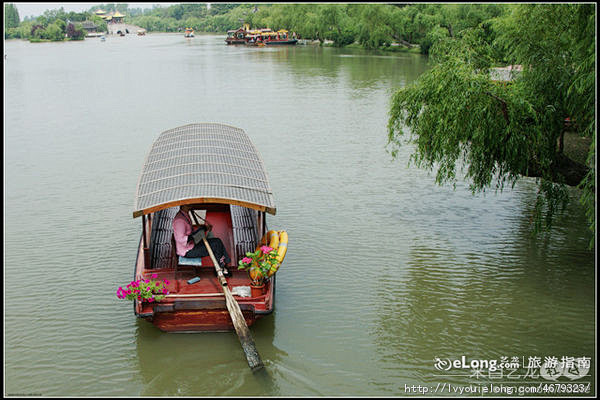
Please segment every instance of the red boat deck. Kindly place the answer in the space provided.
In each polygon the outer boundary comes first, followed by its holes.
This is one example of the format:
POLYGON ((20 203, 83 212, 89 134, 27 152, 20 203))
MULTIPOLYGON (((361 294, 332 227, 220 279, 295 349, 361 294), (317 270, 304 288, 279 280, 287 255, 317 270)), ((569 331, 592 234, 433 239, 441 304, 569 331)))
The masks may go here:
MULTIPOLYGON (((150 321, 161 330, 173 332, 225 331, 234 329, 227 309, 223 291, 217 279, 211 257, 202 257, 202 267, 180 265, 175 268, 176 262, 175 254, 172 254, 172 262, 156 265, 163 268, 146 268, 146 263, 150 264, 149 249, 142 250, 141 240, 135 279, 143 278, 151 279, 152 274, 157 274, 157 280, 167 280, 169 295, 163 300, 157 303, 144 303, 135 309, 139 316, 150 321), (199 277, 200 281, 188 285, 188 279, 199 277)), ((232 220, 229 206, 207 206, 206 221, 213 226, 212 233, 222 240, 231 259, 227 267, 233 276, 227 278, 229 291, 238 286, 250 287, 250 279, 246 271, 237 269, 237 261, 245 254, 237 254, 234 239, 232 220)), ((255 297, 243 297, 234 295, 249 326, 257 319, 273 310, 274 278, 265 285, 265 294, 255 297)), ((153 220, 148 220, 147 232, 151 232, 153 220)))

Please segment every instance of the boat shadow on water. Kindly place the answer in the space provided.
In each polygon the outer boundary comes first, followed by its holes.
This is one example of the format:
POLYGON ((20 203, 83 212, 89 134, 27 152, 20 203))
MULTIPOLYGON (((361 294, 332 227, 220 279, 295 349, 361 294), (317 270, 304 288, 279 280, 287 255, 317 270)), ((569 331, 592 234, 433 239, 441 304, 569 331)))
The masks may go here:
POLYGON ((248 368, 243 352, 239 351, 239 341, 234 332, 211 332, 179 334, 162 332, 150 323, 141 319, 137 319, 136 346, 137 365, 143 386, 139 395, 170 396, 276 395, 279 391, 271 370, 287 357, 287 353, 273 344, 275 325, 275 315, 269 315, 257 323, 253 328, 257 348, 265 365, 263 369, 253 372, 248 368))

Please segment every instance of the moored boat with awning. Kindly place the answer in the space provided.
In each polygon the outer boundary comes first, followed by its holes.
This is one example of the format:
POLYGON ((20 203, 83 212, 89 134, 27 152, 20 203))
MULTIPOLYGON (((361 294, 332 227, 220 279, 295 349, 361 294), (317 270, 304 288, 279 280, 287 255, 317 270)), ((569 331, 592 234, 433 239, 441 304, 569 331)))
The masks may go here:
POLYGON ((197 265, 175 254, 172 222, 181 205, 189 205, 195 213, 211 225, 214 236, 221 239, 232 261, 227 267, 231 273, 226 283, 238 304, 247 325, 251 325, 258 319, 273 312, 276 274, 268 278, 262 293, 255 295, 250 294, 250 277, 246 271, 237 269, 238 262, 249 252, 253 252, 267 232, 266 214, 276 214, 273 196, 262 159, 248 136, 242 129, 218 123, 188 124, 165 131, 157 138, 146 158, 138 181, 133 216, 142 218, 142 228, 133 280, 154 278, 166 282, 169 294, 161 301, 149 303, 135 300, 135 314, 151 322, 160 329, 168 332, 226 331, 234 328, 211 257, 196 258, 197 265), (190 283, 193 278, 201 278, 196 282, 190 283))

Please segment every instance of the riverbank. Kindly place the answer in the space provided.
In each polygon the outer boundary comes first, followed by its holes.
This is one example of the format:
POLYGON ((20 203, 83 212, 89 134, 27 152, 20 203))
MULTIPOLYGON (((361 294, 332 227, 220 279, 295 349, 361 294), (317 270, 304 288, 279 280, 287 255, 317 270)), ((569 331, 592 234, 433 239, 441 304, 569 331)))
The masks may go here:
POLYGON ((138 30, 144 29, 141 27, 136 25, 121 23, 115 23, 113 24, 109 24, 107 30, 108 28, 108 34, 117 34, 118 31, 121 31, 125 33, 129 32, 129 34, 136 34, 138 30))

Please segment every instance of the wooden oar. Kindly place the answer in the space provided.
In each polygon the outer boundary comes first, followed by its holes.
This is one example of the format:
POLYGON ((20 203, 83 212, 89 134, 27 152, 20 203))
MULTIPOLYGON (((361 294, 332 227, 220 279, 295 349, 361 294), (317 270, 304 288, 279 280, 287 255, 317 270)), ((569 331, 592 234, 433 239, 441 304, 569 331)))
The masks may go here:
MULTIPOLYGON (((226 305, 244 352, 246 356, 249 367, 254 371, 264 368, 264 365, 257 351, 253 338, 244 318, 239 305, 232 295, 219 263, 214 255, 213 251, 206 238, 203 234, 202 238, 214 265, 226 300, 226 305)), ((196 221, 195 214, 191 213, 196 221)))

